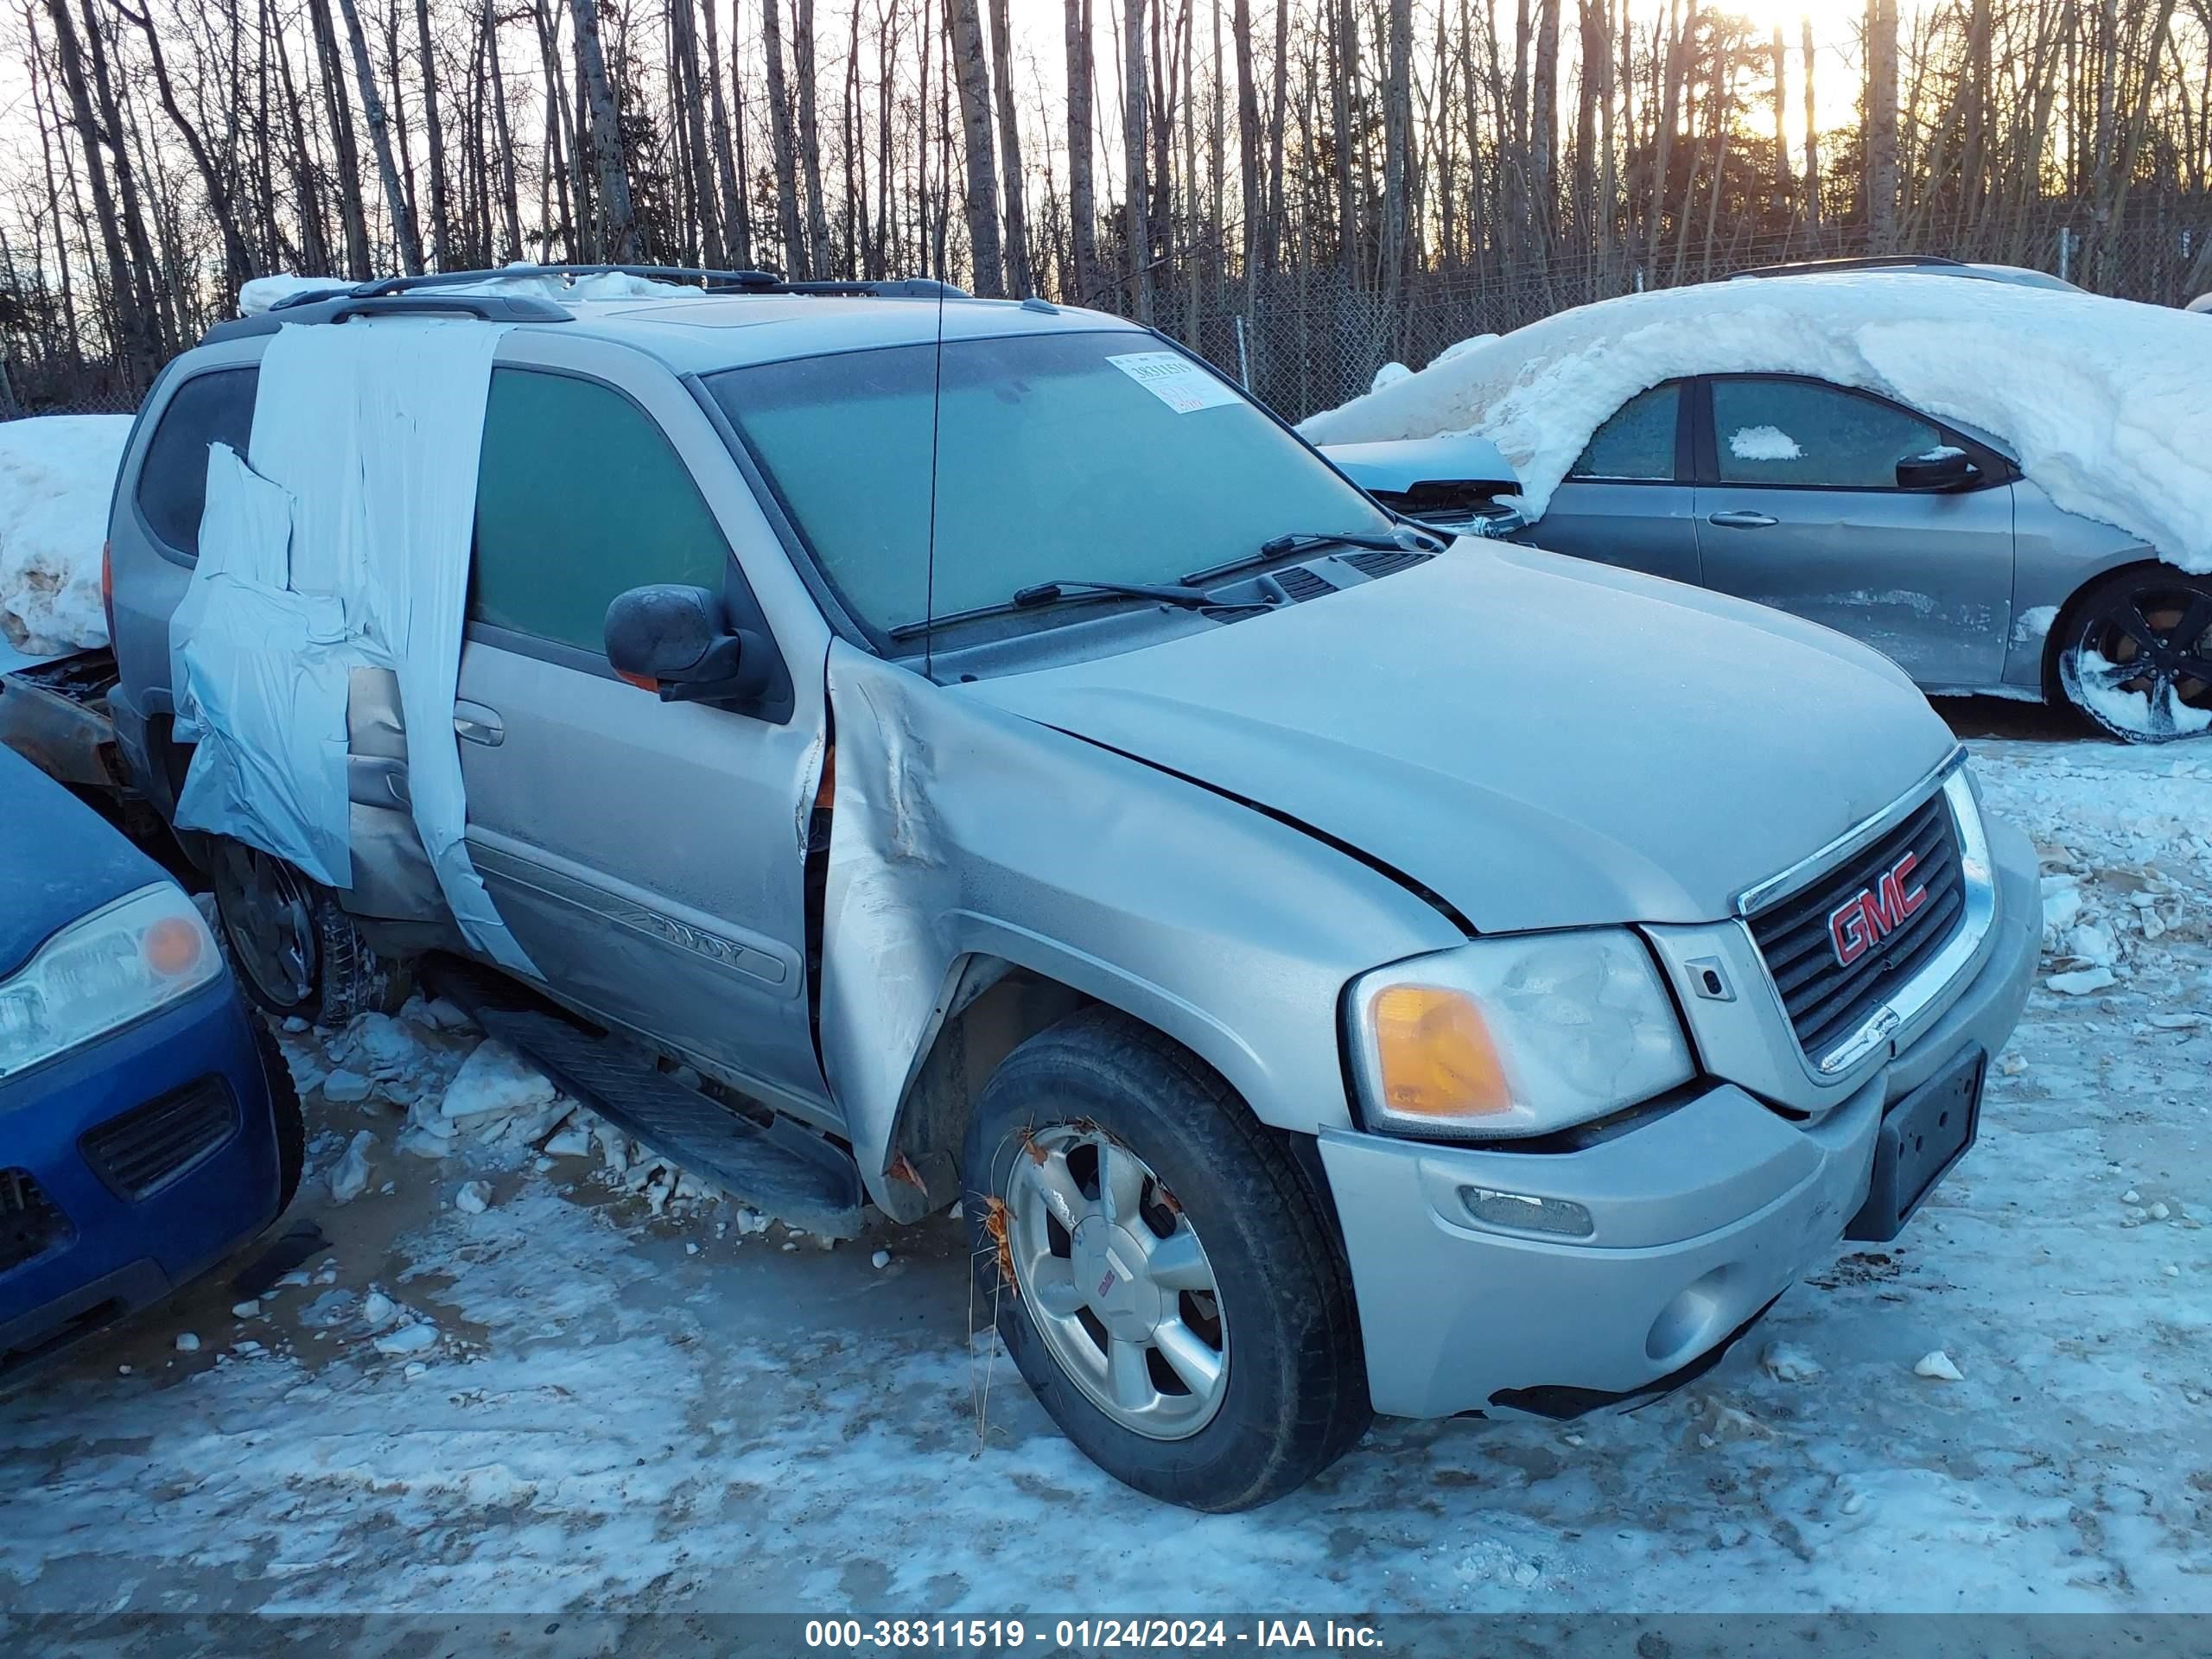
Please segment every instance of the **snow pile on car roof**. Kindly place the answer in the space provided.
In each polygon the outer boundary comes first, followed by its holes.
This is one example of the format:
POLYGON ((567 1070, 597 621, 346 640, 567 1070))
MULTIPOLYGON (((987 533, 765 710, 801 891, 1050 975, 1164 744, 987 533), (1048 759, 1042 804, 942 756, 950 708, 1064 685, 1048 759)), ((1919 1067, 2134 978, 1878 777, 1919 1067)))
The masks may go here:
POLYGON ((0 633, 16 650, 36 657, 105 645, 108 639, 100 591, 101 557, 115 478, 132 423, 128 416, 55 416, 28 417, 0 424, 0 633))
POLYGON ((1950 276, 1835 274, 1708 284, 1624 296, 1569 310, 1491 341, 1453 349, 1421 372, 1306 420, 1300 429, 1317 444, 1473 432, 1491 439, 1520 471, 1528 514, 1537 518, 1598 426, 1636 393, 1687 373, 1794 372, 1871 391, 1996 437, 2063 508, 2122 526, 2188 571, 2212 571, 2212 343, 2202 320, 2168 308, 1950 276))
MULTIPOLYGON (((513 275, 494 274, 472 283, 436 285, 427 291, 445 294, 528 293, 555 300, 617 300, 698 294, 698 288, 618 271, 593 272, 569 276, 550 274, 527 265, 516 267, 513 275)), ((352 278, 277 274, 251 278, 240 287, 238 307, 241 318, 264 315, 302 296, 340 294, 357 285, 352 278)))

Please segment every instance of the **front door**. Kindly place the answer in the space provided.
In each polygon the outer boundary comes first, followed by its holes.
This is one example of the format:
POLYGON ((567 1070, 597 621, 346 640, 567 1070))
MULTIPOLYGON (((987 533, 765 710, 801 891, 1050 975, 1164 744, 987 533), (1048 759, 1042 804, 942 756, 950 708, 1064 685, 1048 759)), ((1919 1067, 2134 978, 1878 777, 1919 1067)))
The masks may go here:
POLYGON ((1519 539, 1545 549, 1689 583, 1699 582, 1698 543, 1694 515, 1694 490, 1683 458, 1688 448, 1678 437, 1686 398, 1684 383, 1669 383, 1637 394, 1598 428, 1564 480, 1555 488, 1541 519, 1519 539))
POLYGON ((1695 521, 1705 585, 1791 613, 1849 634, 1889 656, 1923 687, 1971 688, 2000 681, 2012 623, 2013 510, 2005 462, 1961 436, 1890 402, 1816 380, 1745 375, 1710 380, 1710 418, 1700 436, 1695 521), (1929 492, 1899 488, 1897 463, 1949 446, 1970 450, 1983 482, 1955 492, 1929 492))
POLYGON ((803 830, 823 728, 822 641, 782 644, 781 707, 759 715, 659 698, 614 675, 603 653, 604 617, 617 594, 651 582, 716 588, 734 618, 772 640, 736 555, 776 558, 763 521, 706 419, 667 372, 596 341, 533 348, 568 361, 494 368, 482 451, 474 572, 455 719, 468 801, 470 853, 507 926, 562 997, 791 1102, 825 1098, 807 1009, 803 830))

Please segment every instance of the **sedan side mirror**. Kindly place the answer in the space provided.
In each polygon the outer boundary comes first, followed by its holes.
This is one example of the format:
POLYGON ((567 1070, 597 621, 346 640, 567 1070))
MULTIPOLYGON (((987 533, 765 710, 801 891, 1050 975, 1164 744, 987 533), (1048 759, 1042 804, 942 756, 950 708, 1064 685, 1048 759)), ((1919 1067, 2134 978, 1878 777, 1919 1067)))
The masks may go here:
POLYGON ((1901 489, 1917 491, 1946 491, 1960 489, 1979 480, 1980 472, 1965 451, 1953 446, 1945 446, 1899 460, 1896 468, 1897 483, 1901 489))
POLYGON ((617 596, 607 609, 604 633, 608 662, 621 677, 658 690, 663 700, 744 701, 766 690, 772 656, 766 641, 727 626, 720 597, 705 588, 658 583, 631 589, 617 596))

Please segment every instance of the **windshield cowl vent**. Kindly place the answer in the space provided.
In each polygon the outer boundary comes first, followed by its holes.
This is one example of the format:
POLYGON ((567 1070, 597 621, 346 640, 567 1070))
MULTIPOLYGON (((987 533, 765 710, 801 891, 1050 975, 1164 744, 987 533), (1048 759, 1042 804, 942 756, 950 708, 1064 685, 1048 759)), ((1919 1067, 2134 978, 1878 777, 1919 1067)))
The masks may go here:
POLYGON ((1434 556, 1429 553, 1411 550, 1376 550, 1349 553, 1340 556, 1341 562, 1352 567, 1370 578, 1385 576, 1427 562, 1434 556))
POLYGON ((1295 603, 1319 597, 1337 591, 1336 585, 1308 566, 1294 566, 1275 573, 1271 579, 1287 601, 1295 603))

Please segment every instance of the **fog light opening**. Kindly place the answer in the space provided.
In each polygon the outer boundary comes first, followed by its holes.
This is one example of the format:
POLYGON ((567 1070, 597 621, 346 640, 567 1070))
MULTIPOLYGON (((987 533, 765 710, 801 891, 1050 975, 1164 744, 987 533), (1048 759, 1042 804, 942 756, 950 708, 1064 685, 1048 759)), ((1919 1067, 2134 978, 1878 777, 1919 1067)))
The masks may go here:
POLYGON ((1710 1344, 1720 1333, 1729 1301, 1728 1287, 1734 1275, 1729 1267, 1724 1267, 1708 1272, 1674 1297, 1654 1322, 1647 1336, 1646 1356, 1654 1362, 1676 1360, 1710 1344))
POLYGON ((1585 1206, 1573 1202, 1462 1185, 1459 1190, 1461 1201, 1470 1217, 1481 1225, 1512 1231, 1572 1238, 1587 1238, 1594 1234, 1594 1221, 1585 1206))

